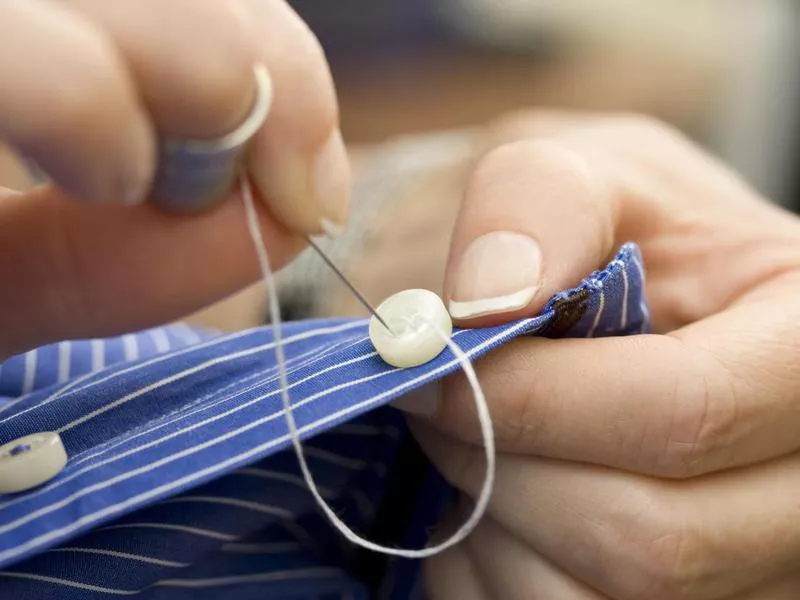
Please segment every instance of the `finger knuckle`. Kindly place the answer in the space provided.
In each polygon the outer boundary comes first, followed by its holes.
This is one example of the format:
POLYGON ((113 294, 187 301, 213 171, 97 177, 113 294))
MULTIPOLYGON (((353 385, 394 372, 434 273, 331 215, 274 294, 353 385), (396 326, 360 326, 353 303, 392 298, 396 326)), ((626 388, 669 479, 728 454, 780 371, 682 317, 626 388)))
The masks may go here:
POLYGON ((468 181, 468 195, 480 195, 497 185, 502 185, 511 180, 529 178, 532 168, 567 181, 587 181, 588 171, 584 158, 564 142, 554 138, 542 139, 525 139, 505 143, 489 151, 479 160, 468 181))
POLYGON ((609 248, 613 245, 615 210, 613 201, 608 201, 607 187, 595 169, 591 168, 579 146, 574 146, 569 139, 554 136, 549 138, 531 139, 506 144, 487 154, 478 166, 468 188, 466 203, 482 204, 489 197, 503 197, 503 188, 517 191, 528 189, 532 180, 539 183, 537 203, 550 202, 560 210, 570 214, 580 214, 582 218, 573 221, 575 234, 584 237, 599 248, 609 248))
POLYGON ((546 423, 546 415, 556 413, 543 406, 541 399, 549 397, 546 393, 533 393, 520 395, 516 401, 507 402, 503 416, 496 418, 496 443, 509 452, 529 452, 536 451, 542 444, 546 423))
POLYGON ((631 589, 630 600, 648 598, 654 600, 675 600, 695 597, 701 583, 702 562, 707 554, 708 545, 706 539, 696 533, 684 528, 678 527, 659 533, 629 558, 638 573, 639 580, 631 589))
POLYGON ((653 600, 671 600, 694 597, 701 582, 701 575, 706 564, 710 546, 701 529, 694 527, 659 496, 655 489, 653 494, 641 494, 644 502, 634 502, 619 529, 619 560, 626 568, 617 570, 618 578, 613 584, 623 600, 639 600, 644 597, 653 600))
POLYGON ((712 469, 726 466, 726 454, 731 446, 730 442, 739 422, 736 397, 733 389, 707 360, 697 360, 697 370, 676 375, 675 384, 672 394, 672 417, 668 427, 666 447, 664 454, 663 475, 675 478, 691 478, 712 469))
POLYGON ((86 136, 97 129, 99 116, 108 115, 120 116, 120 111, 129 105, 123 98, 124 88, 115 68, 106 61, 93 59, 84 61, 80 69, 74 69, 62 85, 55 83, 53 94, 57 99, 53 111, 43 111, 40 130, 50 135, 56 132, 86 136))
POLYGON ((519 164, 522 159, 521 154, 522 142, 510 142, 499 146, 489 151, 479 159, 468 180, 468 192, 479 191, 491 186, 494 181, 501 179, 514 172, 510 164, 519 164))

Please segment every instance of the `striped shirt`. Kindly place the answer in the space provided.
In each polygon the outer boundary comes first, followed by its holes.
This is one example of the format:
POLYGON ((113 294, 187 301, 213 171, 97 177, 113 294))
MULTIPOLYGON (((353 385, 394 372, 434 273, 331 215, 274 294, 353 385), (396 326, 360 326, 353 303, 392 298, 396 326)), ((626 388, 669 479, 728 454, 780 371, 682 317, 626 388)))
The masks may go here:
MULTIPOLYGON (((300 477, 283 414, 271 330, 267 326, 226 336, 177 324, 115 338, 55 343, 12 358, 0 366, 0 444, 39 431, 59 431, 70 458, 58 477, 31 491, 0 497, 0 599, 89 599, 128 597, 147 599, 341 599, 422 597, 418 562, 366 553, 349 545, 326 523, 300 477)), ((363 318, 287 322, 284 333, 290 395, 311 468, 323 494, 344 520, 370 539, 392 546, 421 547, 454 493, 429 464, 407 432, 402 415, 386 404, 458 369, 458 362, 449 350, 421 367, 402 370, 391 367, 376 357, 363 318)), ((649 316, 643 293, 643 270, 638 247, 627 243, 606 268, 590 275, 577 287, 555 295, 538 316, 492 328, 455 330, 454 340, 473 360, 518 336, 598 336, 635 334, 649 330, 649 316)))

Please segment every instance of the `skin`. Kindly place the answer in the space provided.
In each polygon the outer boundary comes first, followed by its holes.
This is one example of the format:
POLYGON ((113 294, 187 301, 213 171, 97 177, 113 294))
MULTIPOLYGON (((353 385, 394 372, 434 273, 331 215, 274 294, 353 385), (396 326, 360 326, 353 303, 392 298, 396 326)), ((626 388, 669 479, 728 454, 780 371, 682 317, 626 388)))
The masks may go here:
POLYGON ((0 314, 15 316, 4 322, 0 359, 52 340, 113 334, 179 318, 246 287, 257 278, 257 264, 243 230, 244 214, 236 192, 214 210, 191 219, 166 216, 144 201, 154 173, 156 136, 212 138, 233 130, 248 114, 255 92, 253 65, 262 62, 269 71, 274 92, 269 116, 253 140, 247 167, 262 205, 261 220, 274 268, 282 266, 304 247, 300 233, 319 232, 322 218, 341 223, 347 211, 349 163, 338 133, 338 108, 329 69, 317 40, 283 0, 143 0, 112 2, 101 0, 6 2, 0 8, 0 138, 44 169, 54 184, 19 193, 0 189, 0 279, 15 283, 0 296, 0 314))
MULTIPOLYGON (((587 273, 606 264, 621 243, 632 240, 642 247, 647 273, 646 292, 654 320, 655 334, 623 338, 565 340, 521 339, 500 348, 475 364, 491 409, 499 455, 495 491, 487 516, 463 545, 428 560, 424 570, 431 599, 656 600, 790 600, 800 596, 800 527, 796 498, 800 489, 797 402, 800 377, 795 358, 800 337, 796 296, 800 289, 800 219, 762 199, 736 176, 665 124, 636 115, 595 115, 532 111, 506 116, 476 134, 472 159, 426 172, 371 239, 370 252, 357 257, 349 270, 366 296, 378 299, 405 287, 430 287, 451 295, 462 254, 472 241, 492 230, 524 231, 542 246, 542 289, 526 309, 459 323, 466 326, 495 324, 538 312, 553 292, 576 285, 587 273), (397 261, 396 250, 410 232, 426 254, 420 260, 397 261)), ((451 483, 462 491, 462 501, 439 528, 443 538, 467 517, 485 476, 480 433, 467 380, 457 374, 418 399, 399 402, 424 450, 451 483)), ((352 300, 339 301, 349 312, 357 312, 352 300)))
MULTIPOLYGON (((484 157, 471 166, 453 228, 442 290, 449 297, 467 244, 491 230, 521 231, 539 242, 543 259, 541 289, 530 305, 513 313, 488 315, 461 325, 486 325, 537 312, 552 292, 571 285, 606 261, 619 243, 633 239, 642 246, 648 273, 647 291, 657 331, 653 335, 585 340, 518 339, 476 365, 492 410, 499 452, 497 484, 488 515, 467 542, 425 564, 431 598, 789 600, 799 594, 800 523, 796 499, 800 494, 796 355, 800 341, 800 222, 772 206, 671 129, 645 118, 534 114, 512 117, 487 131, 484 157)), ((242 119, 253 93, 250 68, 255 59, 267 63, 276 90, 273 108, 248 164, 265 204, 260 218, 275 266, 286 264, 303 246, 297 234, 316 227, 321 208, 305 176, 336 131, 336 106, 327 68, 317 43, 283 2, 198 0, 171 3, 78 1, 30 2, 4 4, 0 21, 0 79, 10 83, 0 99, 0 134, 46 169, 55 183, 22 194, 7 190, 0 199, 0 281, 15 282, 0 297, 0 314, 7 315, 0 343, 0 358, 57 339, 114 334, 179 317, 243 288, 257 277, 256 261, 243 230, 243 212, 236 194, 212 212, 193 218, 169 218, 148 205, 122 206, 121 201, 140 194, 153 169, 155 134, 204 137, 222 134, 242 119), (270 180, 270 172, 288 173, 297 180, 270 180)), ((451 516, 459 520, 483 479, 478 430, 466 382, 456 375, 443 383, 440 402, 430 416, 412 418, 415 434, 434 463, 462 491, 465 504, 451 516)))
MULTIPOLYGON (((499 453, 497 481, 487 517, 466 543, 427 562, 426 577, 433 600, 461 597, 466 578, 456 574, 470 572, 472 597, 513 599, 791 599, 800 594, 797 560, 800 555, 798 415, 800 312, 794 299, 800 290, 800 220, 763 200, 737 178, 667 126, 641 117, 532 114, 505 119, 489 137, 497 146, 478 161, 469 177, 453 233, 444 288, 451 289, 461 253, 470 241, 492 229, 526 232, 541 244, 543 257, 542 291, 526 309, 482 318, 461 325, 496 323, 537 312, 553 292, 576 284, 583 275, 603 265, 620 243, 634 239, 642 248, 648 275, 646 287, 657 333, 631 337, 565 340, 519 339, 477 362, 477 372, 491 407, 499 453)), ((413 428, 426 453, 469 502, 478 493, 483 477, 479 431, 468 384, 461 375, 445 380, 431 415, 411 417, 413 428)))

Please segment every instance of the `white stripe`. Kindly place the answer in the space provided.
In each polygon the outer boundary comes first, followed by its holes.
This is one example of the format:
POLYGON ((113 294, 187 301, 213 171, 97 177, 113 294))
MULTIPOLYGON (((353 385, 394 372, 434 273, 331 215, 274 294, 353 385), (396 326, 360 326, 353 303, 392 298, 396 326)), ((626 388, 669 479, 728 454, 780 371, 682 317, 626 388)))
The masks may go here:
POLYGON ((285 519, 291 519, 295 516, 290 511, 274 506, 251 501, 247 501, 236 498, 219 497, 211 496, 180 496, 162 501, 160 504, 193 503, 203 503, 224 505, 251 510, 285 519))
POLYGON ((274 554, 296 552, 304 550, 303 545, 297 542, 285 542, 263 543, 259 544, 255 543, 239 543, 235 542, 225 544, 221 547, 221 551, 230 553, 245 554, 274 554))
POLYGON ((33 350, 26 353, 24 359, 24 375, 22 389, 22 394, 29 394, 34 390, 36 372, 38 351, 37 350, 33 350))
POLYGON ((193 563, 183 563, 150 557, 108 550, 73 547, 61 547, 47 551, 50 552, 70 552, 92 554, 107 556, 131 560, 145 563, 174 568, 183 568, 191 565, 193 563))
POLYGON ((19 572, 5 571, 0 571, 0 576, 38 581, 107 594, 129 596, 138 594, 150 587, 159 586, 165 587, 202 588, 252 583, 263 583, 296 579, 322 578, 342 575, 342 571, 332 568, 320 567, 316 568, 299 569, 292 571, 278 571, 266 573, 203 579, 175 579, 163 580, 156 582, 150 586, 137 590, 127 590, 103 587, 65 579, 19 572))
MULTIPOLYGON (((169 354, 155 357, 147 361, 126 367, 98 379, 81 387, 75 387, 95 374, 91 373, 87 374, 58 390, 38 404, 0 420, 0 425, 25 413, 38 409, 47 404, 61 398, 65 398, 76 393, 85 391, 90 388, 116 378, 138 370, 213 346, 222 344, 232 340, 250 335, 263 334, 262 330, 257 329, 239 332, 210 340, 198 345, 181 349, 169 354)), ((284 341, 303 339, 339 332, 366 325, 366 320, 361 320, 334 327, 317 329, 293 336, 284 341)), ((242 352, 236 352, 218 358, 234 360, 241 357, 242 352)), ((257 352, 264 348, 260 347, 251 350, 257 352)), ((266 344, 267 349, 275 345, 266 344)), ((1 413, 6 408, 0 408, 1 413)))
POLYGON ((30 397, 33 393, 27 393, 29 394, 21 395, 16 397, 11 401, 6 404, 0 405, 0 413, 1 413, 9 409, 30 397))
MULTIPOLYGON (((65 391, 82 382, 95 376, 95 373, 91 372, 83 375, 75 379, 56 392, 55 394, 49 397, 55 400, 61 392, 65 391)), ((0 425, 4 424, 20 415, 30 412, 37 409, 50 402, 48 398, 35 405, 0 420, 0 425)), ((29 396, 31 394, 26 394, 17 399, 18 400, 11 404, 14 405, 29 396)), ((11 406, 6 406, 4 407, 0 407, 0 413, 5 411, 11 406)))
MULTIPOLYGON (((89 467, 72 473, 66 477, 62 477, 51 485, 35 493, 36 495, 47 490, 57 487, 79 475, 93 470, 149 448, 157 446, 165 442, 224 418, 280 393, 280 390, 275 390, 264 395, 259 396, 244 403, 236 405, 231 409, 190 425, 167 435, 139 446, 129 449, 106 460, 95 463, 89 467)), ((337 368, 341 368, 353 363, 374 357, 375 353, 370 354, 343 362, 312 374, 305 378, 291 384, 289 388, 295 387, 337 368)), ((197 413, 222 403, 227 402, 274 381, 277 376, 265 381, 261 381, 244 389, 237 390, 234 394, 205 407, 195 410, 191 414, 197 413)), ((135 436, 122 440, 118 445, 125 443, 146 432, 141 432, 135 436)), ((185 419, 188 414, 182 414, 171 422, 175 422, 185 419)), ((18 499, 20 501, 34 497, 32 494, 18 499)), ((282 415, 279 411, 271 414, 276 418, 282 415)), ((0 509, 5 508, 9 504, 0 504, 0 509)), ((94 455, 104 454, 108 451, 108 447, 102 452, 94 455)), ((242 384, 241 380, 228 387, 242 384)), ((87 457, 79 462, 84 462, 92 457, 87 457)), ((299 365, 295 370, 303 369, 299 365)), ((154 427, 151 431, 158 428, 154 427)))
POLYGON ((143 522, 141 523, 129 523, 106 526, 98 529, 95 531, 105 531, 119 529, 126 529, 131 528, 136 529, 143 528, 165 530, 182 532, 224 541, 235 541, 239 536, 224 533, 200 528, 166 523, 157 523, 143 522))
MULTIPOLYGON (((78 518, 69 524, 42 534, 23 543, 0 552, 0 561, 4 561, 74 532, 103 519, 108 518, 198 480, 212 476, 231 467, 236 468, 250 459, 291 440, 289 435, 283 435, 215 464, 193 472, 178 479, 127 498, 123 501, 78 518)), ((299 435, 309 433, 356 412, 366 409, 397 393, 416 385, 458 365, 458 358, 453 359, 439 367, 360 402, 337 411, 298 429, 299 435)), ((470 357, 500 340, 528 327, 535 319, 526 319, 502 331, 464 353, 470 357)), ((176 459, 235 436, 274 418, 270 415, 214 439, 170 457, 176 459)), ((55 503, 23 518, 0 528, 0 532, 5 532, 65 505, 74 498, 67 498, 65 502, 55 503)), ((153 464, 110 479, 105 482, 84 489, 78 496, 108 487, 118 481, 130 478, 141 472, 147 472, 159 465, 153 464)), ((320 394, 292 405, 294 409, 317 399, 320 394)), ((371 376, 351 383, 353 385, 375 377, 371 376)))
MULTIPOLYGON (((246 350, 215 358, 156 381, 103 406, 80 417, 56 430, 61 433, 92 419, 110 410, 155 390, 190 376, 214 366, 240 358, 268 350, 274 347, 274 343, 267 344, 246 350)), ((300 334, 291 338, 287 338, 286 342, 292 342, 314 336, 312 335, 300 334)))
POLYGON ((622 262, 623 291, 623 295, 620 326, 623 331, 627 328, 628 308, 629 280, 626 266, 622 262))
MULTIPOLYGON (((69 384, 55 392, 36 405, 0 420, 0 424, 4 423, 21 415, 41 407, 60 398, 65 398, 73 394, 84 391, 94 386, 115 378, 169 359, 181 356, 214 344, 222 342, 225 338, 217 338, 199 346, 180 350, 167 356, 159 356, 145 362, 123 368, 110 374, 104 376, 82 387, 76 387, 81 383, 93 377, 96 373, 88 373, 73 381, 69 384)), ((242 336, 253 332, 238 332, 227 337, 232 338, 242 336)))
POLYGON ((60 578, 19 572, 7 571, 0 571, 0 577, 6 577, 19 579, 23 579, 55 584, 67 587, 114 595, 137 595, 142 590, 123 590, 110 588, 73 581, 60 578))
POLYGON ((641 292, 640 309, 643 316, 642 331, 644 331, 650 319, 650 314, 648 309, 644 291, 645 281, 645 274, 643 266, 635 254, 632 257, 633 262, 637 269, 640 277, 641 292))
POLYGON ((157 351, 157 352, 161 353, 169 351, 171 347, 168 337, 163 328, 157 328, 149 331, 148 333, 152 340, 157 351))
POLYGON ((105 366, 105 340, 101 339, 93 339, 90 344, 91 346, 91 368, 92 372, 102 370, 105 366))
MULTIPOLYGON (((195 453, 267 422, 283 417, 283 408, 265 417, 222 436, 170 455, 142 467, 125 472, 106 480, 84 488, 69 496, 0 527, 0 535, 22 522, 27 522, 67 505, 73 500, 127 479, 195 453)), ((280 394, 282 390, 274 390, 229 410, 174 432, 166 436, 128 450, 111 458, 94 464, 87 468, 60 479, 58 486, 74 478, 82 473, 90 471, 151 447, 159 445, 165 441, 224 418, 275 395, 280 394)), ((368 381, 396 372, 397 368, 330 388, 308 397, 293 406, 298 407, 325 396, 337 390, 368 381)), ((358 461, 313 448, 309 448, 309 456, 315 456, 330 462, 339 461, 340 465, 355 469, 363 468, 358 461)), ((372 357, 374 352, 324 369, 288 386, 293 387, 333 369, 343 367, 350 363, 372 357)), ((375 463, 375 468, 385 474, 385 466, 375 463)), ((33 496, 27 496, 8 503, 1 508, 33 496)))
MULTIPOLYGON (((301 477, 287 473, 263 469, 253 468, 243 468, 232 473, 246 476, 250 476, 287 483, 303 489, 307 489, 305 482, 301 477)), ((319 488, 322 495, 326 497, 334 496, 334 491, 323 486, 319 488)))
POLYGON ((643 266, 640 261, 636 254, 631 254, 632 260, 638 271, 642 288, 644 288, 645 284, 645 274, 643 266))
POLYGON ((63 341, 58 344, 58 351, 59 355, 58 362, 58 383, 64 383, 69 380, 70 376, 71 347, 71 343, 67 341, 63 341))
MULTIPOLYGON (((0 510, 31 499, 58 487, 74 479, 78 476, 119 460, 148 448, 157 446, 164 442, 236 412, 263 399, 259 397, 235 408, 157 439, 115 455, 109 459, 97 462, 86 468, 66 474, 53 482, 25 496, 19 496, 8 501, 0 503, 0 510)), ((71 459, 67 469, 83 463, 92 458, 105 454, 112 449, 168 425, 185 419, 194 414, 211 408, 234 399, 272 381, 277 380, 277 375, 269 379, 243 389, 237 390, 235 394, 223 398, 213 403, 189 412, 183 412, 176 417, 151 428, 125 438, 99 451, 77 460, 80 454, 71 459)), ((240 385, 248 379, 259 377, 262 373, 257 373, 249 377, 235 382, 209 395, 212 396, 228 388, 240 385)), ((298 370, 314 362, 317 357, 294 367, 291 372, 298 370)), ((324 354, 325 348, 305 353, 324 354)), ((360 339, 353 343, 344 345, 343 350, 364 340, 360 339)), ((297 385, 311 379, 317 375, 313 375, 292 385, 297 385)))
POLYGON ((605 306, 605 298, 604 291, 601 287, 600 289, 599 306, 591 327, 586 336, 588 338, 593 336, 598 325, 605 306))
MULTIPOLYGON (((164 356, 155 357, 145 362, 127 367, 106 376, 82 388, 72 389, 70 394, 82 392, 89 388, 127 374, 165 361, 229 342, 237 339, 255 335, 263 335, 263 329, 252 329, 234 333, 208 340, 199 345, 181 349, 164 356)), ((283 342, 307 339, 323 335, 339 333, 367 325, 367 321, 363 319, 356 321, 352 321, 339 326, 322 328, 307 331, 288 338, 283 342)), ((233 352, 220 358, 238 359, 240 352, 233 352)), ((275 343, 257 347, 252 350, 273 347, 275 343)), ((66 390, 59 390, 52 396, 61 396, 66 390)))
MULTIPOLYGON (((47 514, 67 505, 73 500, 151 470, 202 450, 267 422, 285 416, 282 408, 265 417, 219 437, 202 443, 143 466, 117 475, 111 478, 84 488, 69 496, 0 527, 0 535, 19 524, 33 520, 43 514, 47 514)), ((158 439, 132 449, 82 470, 84 472, 92 470, 171 439, 240 411, 271 396, 280 394, 282 390, 278 389, 244 403, 224 412, 158 439)), ((294 408, 299 407, 339 390, 384 376, 397 371, 397 368, 332 387, 295 403, 294 408)), ((344 366, 372 357, 376 353, 371 353, 364 356, 348 360, 319 371, 302 380, 290 384, 289 388, 299 385, 310 379, 344 366)), ((76 477, 81 472, 76 472, 70 476, 61 478, 58 485, 76 477)), ((467 330, 462 330, 453 334, 454 338, 467 330)), ((32 495, 15 500, 18 502, 32 495)), ((2 508, 16 502, 12 501, 2 508)), ((376 468, 384 465, 376 464, 376 468)))
POLYGON ((122 336, 122 341, 124 353, 124 357, 126 361, 133 361, 139 359, 139 350, 137 338, 135 334, 127 334, 122 336))
MULTIPOLYGON (((261 380, 244 388, 237 389, 234 394, 225 396, 211 403, 192 409, 192 407, 200 404, 205 400, 221 394, 230 389, 240 386, 246 382, 263 377, 263 372, 259 371, 205 395, 182 408, 174 418, 160 421, 159 424, 109 444, 96 446, 102 449, 86 455, 90 450, 75 455, 71 460, 67 469, 107 453, 110 450, 176 422, 184 420, 193 415, 208 410, 268 384, 278 379, 277 375, 261 380)), ((337 350, 338 343, 324 346, 294 357, 286 362, 290 364, 303 358, 310 358, 292 367, 289 373, 293 373, 315 362, 328 351, 337 350)), ((360 343, 369 338, 362 338, 351 344, 345 345, 342 349, 360 343)), ((55 487, 64 481, 64 478, 60 478, 52 485, 55 487)), ((155 439, 156 445, 170 437, 155 439)), ((140 450, 151 446, 140 446, 133 450, 140 450)), ((124 454, 114 456, 117 458, 128 455, 130 450, 124 454)), ((0 503, 0 509, 6 507, 5 503, 0 503)), ((53 488, 48 486, 40 491, 53 488)), ((108 464, 109 461, 96 465, 108 464)), ((31 498, 30 494, 25 498, 31 498)), ((85 472, 91 469, 80 471, 85 472)))
MULTIPOLYGON (((118 475, 112 478, 87 487, 60 501, 42 508, 15 521, 0 527, 0 534, 18 525, 34 519, 66 505, 73 500, 94 491, 106 488, 119 481, 123 481, 137 475, 194 453, 274 419, 284 416, 281 409, 261 419, 221 436, 139 468, 118 475)), ((348 387, 380 377, 396 371, 395 369, 387 372, 375 374, 328 389, 298 402, 293 406, 297 408, 325 396, 339 389, 348 387)), ((210 422, 242 409, 247 405, 243 405, 232 410, 169 435, 167 438, 176 436, 185 431, 189 431, 210 422)), ((490 340, 474 348, 471 352, 474 352, 502 336, 506 333, 500 333, 490 340)), ((280 389, 248 402, 250 404, 260 401, 269 396, 280 393, 280 389)), ((132 450, 137 452, 155 443, 150 443, 132 450)), ((516 326, 512 331, 519 329, 526 325, 527 321, 516 326)), ((432 373, 439 372, 447 368, 446 364, 432 373)), ((313 375, 316 376, 335 367, 331 367, 313 375)), ((417 380, 424 379, 427 375, 421 375, 417 380)), ((408 385, 400 385, 397 389, 402 389, 408 385)), ((348 363, 353 361, 344 361, 340 366, 348 363)), ((309 424, 304 430, 308 427, 313 428, 314 424, 309 424)), ((463 331, 456 332, 454 337, 463 331)), ((458 361, 452 361, 451 365, 458 361)))

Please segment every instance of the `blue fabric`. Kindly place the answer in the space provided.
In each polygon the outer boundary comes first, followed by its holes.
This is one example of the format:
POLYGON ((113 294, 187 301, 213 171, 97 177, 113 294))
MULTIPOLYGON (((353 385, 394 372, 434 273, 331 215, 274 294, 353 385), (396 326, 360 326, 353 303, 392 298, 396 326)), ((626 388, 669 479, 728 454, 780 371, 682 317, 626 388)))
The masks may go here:
MULTIPOLYGON (((421 598, 417 563, 362 552, 344 542, 319 513, 299 474, 281 407, 271 329, 263 328, 222 336, 178 324, 113 339, 63 342, 14 357, 0 366, 0 444, 39 431, 59 431, 69 454, 69 464, 53 481, 22 494, 0 496, 0 598, 85 600, 129 596, 147 599, 243 599, 421 598)), ((459 368, 450 350, 421 367, 399 371, 378 359, 369 341, 366 320, 335 319, 294 322, 284 325, 291 398, 315 478, 340 515, 362 533, 389 545, 420 547, 454 492, 434 471, 407 434, 402 415, 385 404, 459 368)), ((554 296, 539 316, 492 328, 455 331, 454 339, 473 359, 520 335, 567 336, 627 335, 648 331, 649 320, 643 292, 643 271, 638 248, 628 243, 605 269, 591 275, 578 287, 554 296)))

